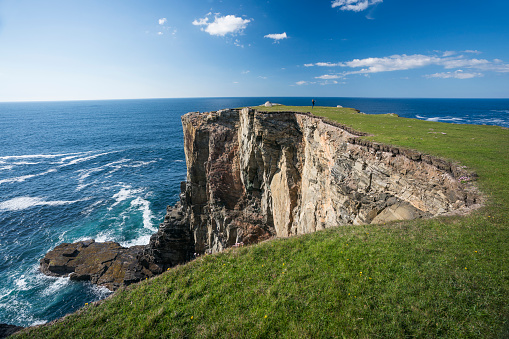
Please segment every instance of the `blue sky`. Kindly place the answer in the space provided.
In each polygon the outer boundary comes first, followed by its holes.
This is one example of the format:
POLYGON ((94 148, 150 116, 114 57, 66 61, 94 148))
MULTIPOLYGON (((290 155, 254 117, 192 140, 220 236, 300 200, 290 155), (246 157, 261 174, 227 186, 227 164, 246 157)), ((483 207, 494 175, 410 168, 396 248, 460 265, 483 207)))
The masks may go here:
POLYGON ((0 101, 113 99, 146 98, 260 96, 404 97, 509 98, 509 1, 503 0, 333 0, 296 1, 164 0, 86 0, 0 0, 0 101))

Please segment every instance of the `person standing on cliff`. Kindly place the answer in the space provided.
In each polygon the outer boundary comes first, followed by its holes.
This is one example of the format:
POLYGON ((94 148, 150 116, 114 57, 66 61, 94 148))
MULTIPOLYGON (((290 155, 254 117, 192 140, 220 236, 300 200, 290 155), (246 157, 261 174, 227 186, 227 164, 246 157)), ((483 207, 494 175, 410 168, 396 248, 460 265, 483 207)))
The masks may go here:
POLYGON ((315 102, 314 98, 313 100, 312 98, 312 108, 314 108, 315 102))

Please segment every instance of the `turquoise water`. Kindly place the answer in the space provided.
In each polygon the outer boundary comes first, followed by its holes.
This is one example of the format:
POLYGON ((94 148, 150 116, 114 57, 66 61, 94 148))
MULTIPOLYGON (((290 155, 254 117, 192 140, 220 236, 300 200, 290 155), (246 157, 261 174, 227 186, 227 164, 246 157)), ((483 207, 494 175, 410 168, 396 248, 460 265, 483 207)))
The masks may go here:
MULTIPOLYGON (((25 326, 44 323, 74 311, 86 303, 106 297, 110 291, 80 282, 72 282, 66 278, 47 277, 38 271, 39 261, 45 253, 61 243, 93 238, 99 241, 115 240, 125 246, 148 243, 150 235, 155 232, 164 215, 166 206, 177 202, 181 180, 185 180, 185 161, 180 116, 190 111, 205 111, 263 104, 267 100, 289 105, 310 105, 311 98, 216 98, 212 99, 169 99, 28 103, 0 103, 0 322, 25 326)), ((330 106, 342 105, 357 108, 366 113, 396 113, 402 116, 443 122, 490 124, 509 127, 509 100, 316 98, 317 105, 330 106)))

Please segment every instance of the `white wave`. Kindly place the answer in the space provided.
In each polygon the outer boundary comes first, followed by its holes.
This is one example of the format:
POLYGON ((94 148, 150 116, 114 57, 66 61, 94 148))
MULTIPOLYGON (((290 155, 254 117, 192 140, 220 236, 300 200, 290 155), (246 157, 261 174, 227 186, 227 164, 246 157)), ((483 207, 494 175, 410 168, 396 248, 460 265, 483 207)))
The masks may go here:
POLYGON ((102 286, 93 285, 91 284, 89 285, 94 295, 99 299, 103 299, 109 295, 114 293, 107 288, 102 286))
POLYGON ((439 117, 433 117, 431 118, 427 118, 426 121, 435 121, 433 122, 442 121, 461 121, 465 120, 463 118, 459 118, 439 117))
POLYGON ((6 156, 0 157, 0 160, 22 159, 33 159, 42 158, 47 159, 56 158, 64 156, 76 155, 77 154, 83 154, 81 153, 67 153, 65 154, 42 154, 30 155, 10 156, 6 156))
POLYGON ((491 110, 492 112, 503 113, 509 114, 509 110, 491 110))
POLYGON ((128 186, 125 186, 118 192, 111 197, 115 199, 115 203, 108 209, 110 210, 121 202, 134 197, 135 194, 139 194, 143 191, 140 189, 131 189, 131 186, 127 185, 128 186))
POLYGON ((504 123, 506 124, 509 122, 503 119, 495 118, 488 119, 490 118, 487 119, 483 119, 475 120, 476 123, 480 124, 484 124, 503 125, 504 123))
POLYGON ((10 170, 15 167, 12 165, 6 165, 8 166, 4 166, 0 167, 0 171, 6 170, 10 170))
POLYGON ((51 173, 57 172, 57 170, 55 169, 51 169, 44 172, 37 174, 28 175, 11 178, 0 180, 0 184, 7 183, 22 182, 28 179, 30 179, 36 177, 45 175, 51 173))
MULTIPOLYGON (((100 242, 115 241, 115 237, 112 230, 108 231, 99 233, 96 237, 92 237, 94 238, 96 242, 100 242)), ((89 237, 83 240, 89 239, 91 238, 89 237)))
POLYGON ((154 217, 151 210, 150 209, 150 202, 140 197, 137 198, 131 202, 131 206, 140 208, 138 209, 143 212, 143 224, 144 228, 148 229, 155 232, 157 229, 153 227, 152 220, 154 217))
POLYGON ((17 279, 14 280, 14 282, 18 290, 26 290, 30 289, 28 287, 27 280, 23 274, 22 276, 17 279))
POLYGON ((68 163, 61 165, 61 167, 64 167, 77 164, 83 162, 94 159, 98 157, 110 154, 111 152, 104 152, 106 153, 102 153, 79 158, 73 160, 68 163))
POLYGON ((128 166, 128 167, 135 168, 149 165, 153 163, 157 162, 157 160, 153 160, 149 161, 136 161, 129 165, 128 166))
POLYGON ((120 245, 124 247, 129 247, 141 245, 145 245, 149 244, 150 240, 150 238, 152 234, 146 234, 148 235, 144 235, 137 238, 129 241, 121 242, 120 245))
POLYGON ((55 281, 51 282, 47 288, 43 290, 41 294, 44 296, 49 296, 55 294, 67 286, 70 282, 70 278, 68 277, 52 277, 55 281))
POLYGON ((174 160, 174 162, 184 162, 184 160, 174 160))
POLYGON ((21 161, 19 162, 13 162, 12 165, 17 165, 15 166, 24 165, 36 165, 41 163, 37 162, 33 162, 25 161, 21 161))
POLYGON ((418 115, 415 116, 419 119, 428 119, 426 117, 418 115))
POLYGON ((82 211, 81 214, 88 215, 89 215, 95 210, 96 206, 101 205, 99 204, 103 203, 103 200, 100 200, 92 204, 82 211))
POLYGON ((0 211, 18 211, 30 208, 37 206, 53 206, 66 205, 88 200, 91 198, 82 199, 73 201, 45 201, 44 198, 36 197, 18 197, 0 203, 0 211))
POLYGON ((87 152, 75 153, 77 154, 73 155, 67 156, 61 159, 60 159, 59 163, 64 163, 69 160, 72 159, 76 158, 85 154, 89 154, 93 152, 89 151, 87 152))

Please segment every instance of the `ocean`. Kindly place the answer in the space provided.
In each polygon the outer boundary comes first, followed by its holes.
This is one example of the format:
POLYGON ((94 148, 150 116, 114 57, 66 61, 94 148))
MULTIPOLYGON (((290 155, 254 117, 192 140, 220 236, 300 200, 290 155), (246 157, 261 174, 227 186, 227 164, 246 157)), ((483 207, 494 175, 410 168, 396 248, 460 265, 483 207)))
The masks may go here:
MULTIPOLYGON (((110 294, 109 290, 81 282, 73 282, 66 278, 47 277, 38 271, 39 261, 47 251, 64 242, 72 242, 93 238, 99 241, 115 241, 125 246, 146 244, 164 217, 166 206, 174 204, 178 198, 180 182, 185 180, 186 172, 180 116, 190 111, 205 111, 259 105, 268 101, 289 105, 311 105, 311 98, 194 98, 190 99, 159 99, 58 102, 0 103, 0 323, 28 326, 45 323, 77 310, 86 303, 101 299, 110 294)), ((354 107, 367 114, 395 113, 403 117, 454 123, 497 125, 509 128, 509 99, 380 99, 358 98, 315 98, 317 105, 354 107)))

